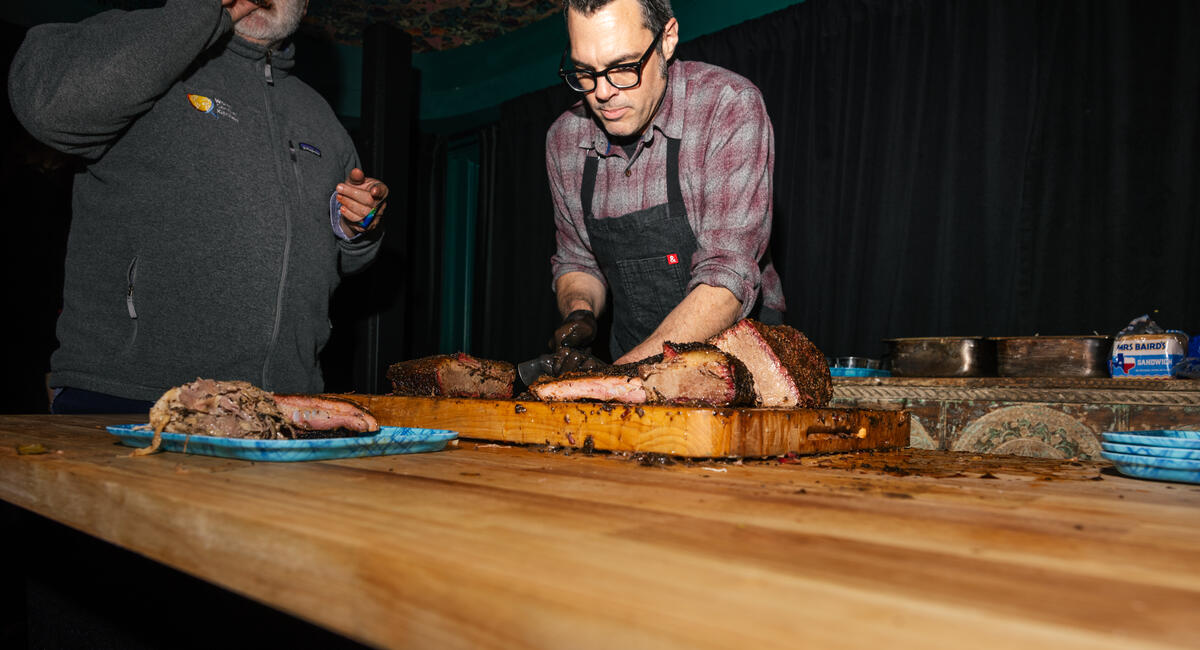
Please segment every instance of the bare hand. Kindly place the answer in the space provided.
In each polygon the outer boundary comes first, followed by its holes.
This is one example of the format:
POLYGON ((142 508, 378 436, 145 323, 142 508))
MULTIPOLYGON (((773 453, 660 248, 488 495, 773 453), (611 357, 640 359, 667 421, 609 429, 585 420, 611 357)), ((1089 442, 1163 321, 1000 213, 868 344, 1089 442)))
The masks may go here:
POLYGON ((259 8, 258 6, 249 0, 221 0, 222 5, 229 13, 234 23, 236 23, 240 20, 259 8))
POLYGON ((352 236, 376 228, 385 209, 389 188, 380 180, 367 177, 361 169, 355 168, 350 173, 346 180, 337 186, 337 200, 340 205, 343 231, 352 236))

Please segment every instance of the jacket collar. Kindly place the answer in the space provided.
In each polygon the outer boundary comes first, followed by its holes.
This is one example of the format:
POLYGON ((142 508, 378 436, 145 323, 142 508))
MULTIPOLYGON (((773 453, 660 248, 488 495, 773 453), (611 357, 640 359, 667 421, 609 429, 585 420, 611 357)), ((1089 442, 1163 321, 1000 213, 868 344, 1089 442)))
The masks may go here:
MULTIPOLYGON (((259 61, 267 59, 268 47, 250 42, 235 34, 230 39, 226 47, 229 52, 252 61, 259 61)), ((285 76, 291 71, 295 64, 295 47, 291 40, 287 40, 276 48, 269 50, 272 70, 285 76)))

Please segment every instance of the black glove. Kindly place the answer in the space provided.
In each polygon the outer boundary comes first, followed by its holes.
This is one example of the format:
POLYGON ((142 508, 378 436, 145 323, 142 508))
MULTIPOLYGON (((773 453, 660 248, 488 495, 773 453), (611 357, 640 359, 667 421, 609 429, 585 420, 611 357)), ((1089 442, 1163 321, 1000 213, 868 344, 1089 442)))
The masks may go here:
POLYGON ((560 347, 553 356, 551 375, 560 376, 564 373, 575 371, 590 371, 606 368, 607 364, 585 351, 567 347, 560 347))
POLYGON ((597 331, 597 322, 593 312, 586 309, 580 309, 572 312, 565 317, 562 323, 554 332, 549 342, 549 348, 552 352, 556 352, 561 348, 565 347, 579 349, 587 349, 594 339, 597 331))

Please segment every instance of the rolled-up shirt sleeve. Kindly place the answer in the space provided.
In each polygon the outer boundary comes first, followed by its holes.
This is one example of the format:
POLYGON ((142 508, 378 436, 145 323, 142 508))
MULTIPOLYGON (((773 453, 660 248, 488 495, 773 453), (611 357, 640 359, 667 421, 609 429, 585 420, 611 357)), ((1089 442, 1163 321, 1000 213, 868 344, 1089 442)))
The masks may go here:
POLYGON ((761 282, 759 261, 767 250, 772 224, 772 176, 774 149, 773 130, 760 94, 754 88, 736 91, 728 90, 713 113, 709 143, 704 153, 703 176, 696 232, 699 248, 692 258, 692 278, 688 287, 689 292, 699 284, 723 287, 732 292, 742 304, 741 317, 746 317, 754 307, 761 282))
POLYGON ((557 249, 551 260, 553 289, 559 277, 570 272, 583 272, 595 276, 607 290, 607 283, 591 250, 580 208, 573 208, 572 201, 568 201, 566 188, 577 183, 567 184, 567 178, 578 178, 578 174, 572 174, 563 167, 563 156, 574 152, 581 157, 586 153, 576 145, 565 143, 561 137, 556 137, 557 130, 552 128, 547 137, 546 157, 547 173, 554 207, 557 249))

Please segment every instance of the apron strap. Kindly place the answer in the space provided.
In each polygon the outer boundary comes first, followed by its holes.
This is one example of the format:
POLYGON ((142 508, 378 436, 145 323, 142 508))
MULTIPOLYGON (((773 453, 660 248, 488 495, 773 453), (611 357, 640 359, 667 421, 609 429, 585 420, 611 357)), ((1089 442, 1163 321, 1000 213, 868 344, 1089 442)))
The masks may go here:
POLYGON ((599 156, 588 154, 585 161, 581 190, 581 198, 583 214, 589 218, 594 218, 592 210, 592 205, 596 179, 597 177, 599 156))
POLYGON ((681 143, 681 139, 666 138, 668 143, 666 178, 668 197, 668 202, 674 206, 676 205, 682 207, 684 204, 679 175, 679 156, 681 143))
MULTIPOLYGON (((670 204, 681 206, 684 204, 679 175, 679 156, 681 145, 681 139, 670 138, 664 135, 668 145, 666 176, 668 200, 670 204)), ((593 206, 594 191, 598 172, 599 156, 590 154, 586 156, 581 185, 581 205, 584 215, 594 219, 593 206)))

